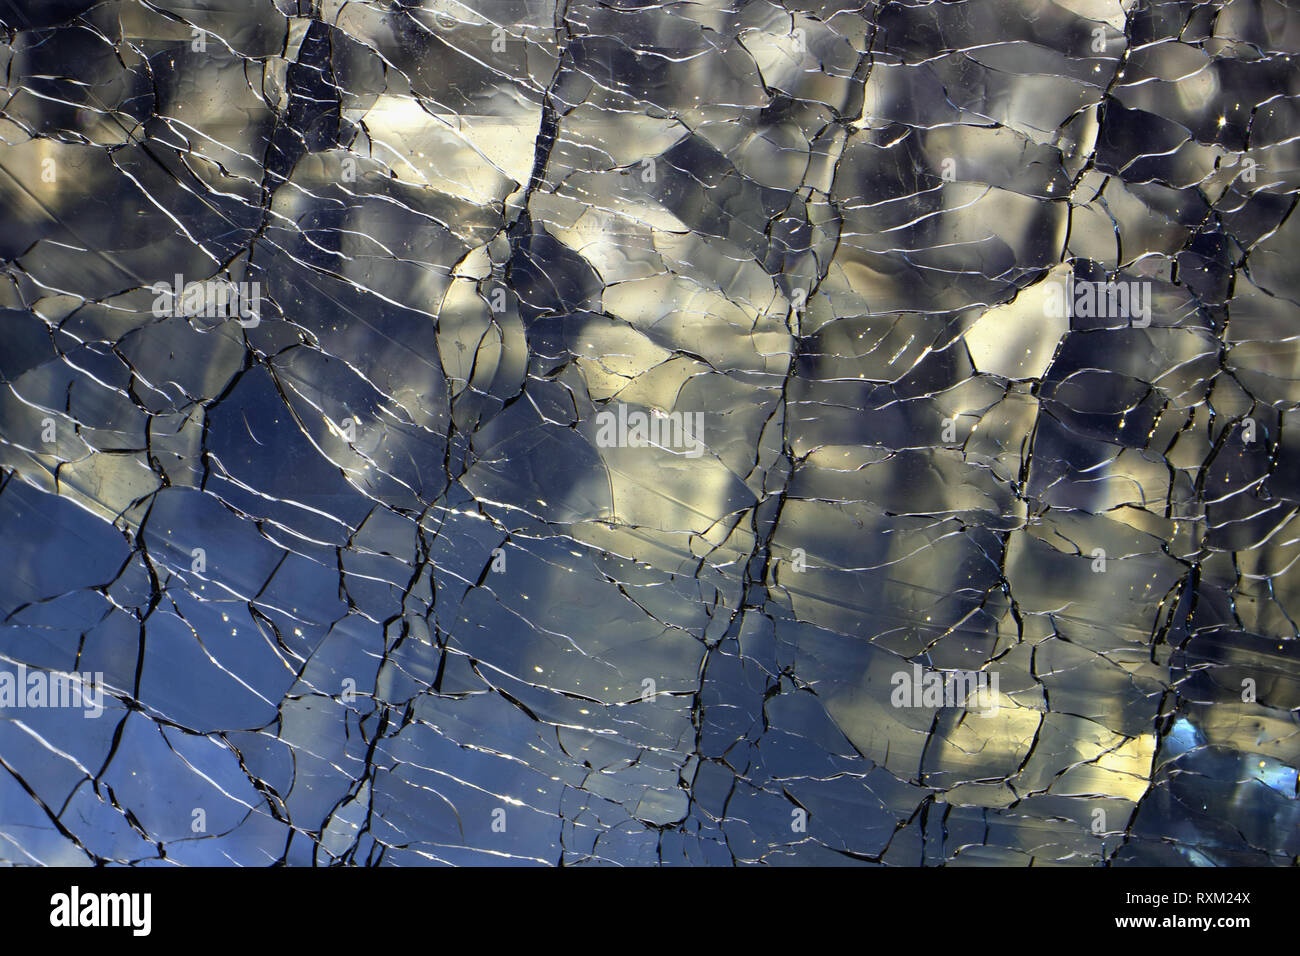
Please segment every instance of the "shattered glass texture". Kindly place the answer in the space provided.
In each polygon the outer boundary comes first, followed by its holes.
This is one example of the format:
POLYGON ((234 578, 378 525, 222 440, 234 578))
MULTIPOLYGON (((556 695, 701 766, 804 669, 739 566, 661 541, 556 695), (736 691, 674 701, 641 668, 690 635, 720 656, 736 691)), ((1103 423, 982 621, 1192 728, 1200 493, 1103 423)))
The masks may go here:
POLYGON ((1294 865, 1300 855, 1300 270, 1296 270, 1300 8, 1289 0, 968 0, 961 2, 534 0, 4 0, 0 126, 0 308, 0 665, 104 674, 105 714, 35 708, 0 711, 0 860, 22 864, 704 864, 1294 865), (1150 327, 1105 319, 1045 320, 1034 295, 1064 274, 1151 283, 1150 327), (597 443, 596 415, 621 404, 648 412, 704 412, 703 456, 597 443), (998 673, 998 711, 891 707, 891 676, 912 667, 998 673), (176 276, 260 283, 260 323, 154 314, 155 284, 176 276))

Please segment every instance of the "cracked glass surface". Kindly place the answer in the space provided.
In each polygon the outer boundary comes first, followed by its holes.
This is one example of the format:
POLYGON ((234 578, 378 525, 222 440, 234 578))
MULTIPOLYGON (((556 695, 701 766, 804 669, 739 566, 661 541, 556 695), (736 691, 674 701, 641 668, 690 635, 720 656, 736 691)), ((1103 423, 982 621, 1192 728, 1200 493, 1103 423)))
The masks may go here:
POLYGON ((968 0, 964 2, 457 0, 4 0, 0 121, 0 672, 0 861, 22 864, 495 864, 1294 865, 1300 857, 1300 419, 1300 273, 1296 271, 1300 9, 1274 0, 968 0), (1056 291, 1098 287, 1148 295, 1149 311, 1050 306, 1056 291), (988 692, 978 707, 918 692, 957 674, 988 692), (31 692, 81 674, 84 706, 31 692), (234 288, 251 310, 213 308, 212 290, 234 288))

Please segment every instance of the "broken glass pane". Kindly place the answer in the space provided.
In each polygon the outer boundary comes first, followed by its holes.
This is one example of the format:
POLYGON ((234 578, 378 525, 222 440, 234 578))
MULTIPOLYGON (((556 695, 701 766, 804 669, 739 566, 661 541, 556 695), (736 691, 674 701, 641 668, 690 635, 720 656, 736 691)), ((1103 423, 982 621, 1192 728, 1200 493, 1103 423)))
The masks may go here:
POLYGON ((344 864, 1295 864, 1300 856, 1300 377, 1296 122, 1300 12, 1278 0, 1025 0, 945 2, 527 0, 14 0, 2 7, 5 101, 0 116, 0 541, 9 571, 0 581, 0 861, 21 863, 344 864))

